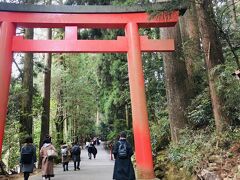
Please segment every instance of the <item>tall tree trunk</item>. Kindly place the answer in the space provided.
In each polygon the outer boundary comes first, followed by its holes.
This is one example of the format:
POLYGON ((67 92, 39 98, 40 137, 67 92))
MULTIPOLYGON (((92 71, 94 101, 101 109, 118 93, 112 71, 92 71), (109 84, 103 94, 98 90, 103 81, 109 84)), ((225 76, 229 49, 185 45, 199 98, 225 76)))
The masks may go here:
POLYGON ((237 21, 236 6, 236 0, 229 0, 228 2, 230 7, 230 11, 232 22, 232 26, 235 31, 237 28, 237 21))
MULTIPOLYGON (((21 105, 20 124, 20 134, 23 136, 28 135, 32 135, 33 120, 32 115, 32 109, 33 89, 33 54, 31 53, 26 53, 24 57, 23 77, 22 84, 23 93, 21 97, 21 105)), ((25 38, 28 39, 33 39, 33 29, 25 29, 25 38)))
POLYGON ((56 120, 55 124, 56 126, 57 136, 57 140, 58 144, 61 144, 64 140, 63 134, 64 128, 64 122, 63 105, 63 92, 61 88, 61 84, 57 95, 57 107, 56 120))
MULTIPOLYGON (((50 113, 50 97, 51 79, 51 67, 52 57, 51 53, 47 54, 46 52, 45 57, 45 63, 44 80, 44 89, 43 106, 43 110, 41 120, 41 131, 40 142, 40 146, 38 147, 41 147, 43 141, 45 136, 48 134, 49 134, 49 125, 50 117, 49 119, 50 113)), ((51 29, 47 29, 47 39, 51 39, 52 37, 52 31, 51 29)))
MULTIPOLYGON (((51 76, 51 65, 52 57, 51 53, 47 54, 46 52, 45 56, 45 60, 44 75, 44 90, 43 105, 43 109, 41 119, 41 131, 39 145, 39 150, 42 147, 45 136, 49 134, 49 125, 50 117, 49 119, 50 113, 50 100, 51 76)), ((52 37, 52 31, 51 29, 47 29, 47 39, 51 39, 52 37)), ((39 155, 39 160, 38 167, 41 168, 41 158, 39 155)))
POLYGON ((184 54, 186 65, 188 75, 189 83, 188 90, 189 88, 189 94, 192 98, 194 95, 194 87, 195 87, 193 78, 193 74, 195 63, 201 61, 201 56, 200 39, 198 23, 196 13, 196 7, 194 2, 190 2, 191 6, 187 9, 186 13, 180 19, 180 27, 182 40, 183 44, 184 54))
MULTIPOLYGON (((59 86, 57 93, 57 108, 55 125, 57 134, 57 138, 56 140, 57 144, 62 144, 65 139, 66 141, 67 133, 67 116, 66 109, 64 109, 64 102, 63 98, 64 94, 63 88, 64 86, 64 82, 60 74, 60 79, 58 83, 58 88, 59 86), (65 137, 64 135, 65 133, 65 137)), ((60 56, 58 60, 60 68, 60 70, 62 66, 63 67, 65 71, 66 68, 64 64, 64 56, 60 56)), ((64 33, 64 31, 62 28, 59 33, 64 33)), ((63 4, 62 1, 58 1, 58 2, 60 5, 63 4)))
POLYGON ((188 82, 187 73, 185 62, 182 55, 182 45, 179 25, 178 24, 174 27, 168 28, 163 28, 160 30, 162 38, 167 39, 175 39, 176 51, 172 53, 163 53, 165 76, 166 90, 168 105, 169 118, 171 131, 171 138, 173 142, 178 142, 179 138, 179 130, 185 128, 187 121, 185 114, 185 110, 187 106, 188 102, 187 92, 187 86, 188 82))
POLYGON ((130 129, 131 128, 130 123, 130 122, 129 118, 130 120, 129 115, 128 104, 125 104, 125 111, 126 125, 127 129, 130 129))
POLYGON ((75 108, 76 106, 76 109, 73 110, 73 133, 72 140, 75 139, 77 130, 77 116, 78 118, 77 114, 77 106, 78 106, 76 101, 75 100, 73 104, 75 108))
POLYGON ((215 83, 217 79, 217 75, 213 73, 212 72, 213 68, 220 64, 224 63, 223 53, 222 51, 222 47, 217 35, 218 35, 217 29, 215 25, 212 20, 212 18, 214 18, 213 10, 211 0, 202 0, 201 3, 197 2, 197 8, 199 27, 201 35, 202 41, 202 46, 203 48, 206 65, 208 76, 209 86, 213 112, 215 121, 216 129, 219 134, 227 123, 228 125, 228 121, 223 111, 222 112, 223 103, 217 93, 217 89, 216 88, 215 83))

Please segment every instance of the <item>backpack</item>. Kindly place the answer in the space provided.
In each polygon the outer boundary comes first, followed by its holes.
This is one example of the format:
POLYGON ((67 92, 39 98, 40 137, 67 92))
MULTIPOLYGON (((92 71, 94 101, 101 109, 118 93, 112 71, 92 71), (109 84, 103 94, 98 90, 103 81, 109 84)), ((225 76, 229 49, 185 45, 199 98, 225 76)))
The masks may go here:
POLYGON ((124 159, 128 157, 127 148, 126 142, 122 141, 119 141, 120 144, 118 148, 118 156, 120 159, 124 159))
POLYGON ((31 164, 33 161, 33 147, 28 145, 24 146, 23 145, 21 152, 21 163, 24 164, 31 164))
POLYGON ((80 147, 78 145, 74 145, 72 150, 72 154, 75 155, 80 155, 80 147))
POLYGON ((61 152, 62 156, 67 156, 68 155, 67 148, 67 147, 63 148, 62 147, 61 152))
POLYGON ((47 149, 47 155, 48 159, 52 159, 57 157, 57 152, 53 149, 47 149))
POLYGON ((94 145, 93 147, 93 148, 92 152, 94 156, 95 155, 97 154, 97 149, 94 145))

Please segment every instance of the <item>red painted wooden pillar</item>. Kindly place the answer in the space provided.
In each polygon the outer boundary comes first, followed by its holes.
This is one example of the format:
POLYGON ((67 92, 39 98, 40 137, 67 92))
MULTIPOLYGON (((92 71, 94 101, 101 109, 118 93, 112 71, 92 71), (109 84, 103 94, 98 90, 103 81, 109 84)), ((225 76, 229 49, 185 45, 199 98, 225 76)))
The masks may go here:
POLYGON ((0 39, 0 158, 1 160, 2 151, 2 147, 6 118, 8 101, 9 89, 10 85, 12 61, 13 56, 12 53, 12 38, 14 34, 15 36, 16 29, 14 24, 10 22, 2 22, 1 24, 0 39))
POLYGON ((125 29, 128 42, 128 66, 130 87, 130 91, 132 111, 133 125, 134 137, 136 157, 137 173, 137 179, 153 179, 155 178, 153 166, 152 153, 149 127, 147 109, 146 102, 145 89, 144 76, 143 72, 142 63, 140 44, 140 37, 138 31, 138 24, 130 22, 127 25, 125 29))

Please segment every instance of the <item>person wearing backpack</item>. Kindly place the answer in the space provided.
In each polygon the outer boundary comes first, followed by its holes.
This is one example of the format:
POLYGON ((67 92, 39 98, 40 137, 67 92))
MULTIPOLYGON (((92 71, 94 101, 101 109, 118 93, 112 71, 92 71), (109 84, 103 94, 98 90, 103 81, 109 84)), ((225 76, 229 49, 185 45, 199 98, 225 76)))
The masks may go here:
POLYGON ((92 153, 95 160, 97 153, 97 148, 93 145, 92 153))
POLYGON ((68 171, 68 166, 70 159, 70 151, 68 145, 65 143, 64 142, 62 146, 61 144, 61 154, 62 158, 61 156, 62 159, 63 171, 68 171))
POLYGON ((42 175, 43 179, 47 179, 50 180, 52 176, 53 178, 54 176, 54 167, 53 169, 54 161, 54 157, 49 156, 48 152, 49 153, 51 151, 57 152, 55 148, 52 144, 51 137, 48 135, 47 134, 43 142, 43 146, 41 148, 40 152, 40 156, 42 159, 42 167, 41 165, 42 175))
POLYGON ((131 160, 131 156, 133 155, 133 150, 131 145, 126 139, 126 133, 121 131, 119 141, 115 144, 113 149, 113 153, 115 160, 114 168, 113 177, 114 180, 135 180, 135 174, 131 160))
POLYGON ((92 155, 94 150, 94 147, 93 142, 91 142, 88 147, 87 149, 88 151, 88 156, 90 160, 92 159, 92 155))
POLYGON ((22 146, 21 151, 20 162, 21 166, 21 170, 24 174, 24 180, 28 180, 30 173, 32 173, 35 166, 36 158, 36 148, 33 144, 33 140, 31 136, 29 136, 25 138, 25 144, 22 146))
POLYGON ((78 170, 76 169, 80 170, 80 166, 81 156, 80 158, 81 154, 81 149, 77 142, 74 142, 74 144, 72 148, 71 155, 72 153, 72 157, 74 164, 74 171, 78 170))

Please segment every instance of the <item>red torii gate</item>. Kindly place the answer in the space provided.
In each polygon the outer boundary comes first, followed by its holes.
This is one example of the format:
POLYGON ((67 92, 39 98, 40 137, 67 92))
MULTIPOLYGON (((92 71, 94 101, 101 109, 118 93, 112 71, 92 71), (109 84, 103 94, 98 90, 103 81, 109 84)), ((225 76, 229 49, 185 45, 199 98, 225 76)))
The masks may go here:
POLYGON ((127 53, 132 113, 134 137, 137 168, 137 177, 140 179, 155 179, 153 166, 152 153, 145 93, 144 76, 142 66, 141 52, 169 52, 174 51, 174 40, 151 40, 144 36, 139 36, 138 28, 159 27, 168 27, 173 26, 177 23, 179 15, 179 10, 163 13, 156 18, 149 20, 149 16, 146 12, 118 13, 109 12, 105 13, 101 12, 94 13, 68 12, 49 12, 41 13, 28 10, 25 8, 24 12, 17 12, 16 7, 9 11, 5 9, 1 9, 0 3, 0 11, 6 11, 8 12, 0 12, 0 101, 0 158, 1 160, 2 147, 7 110, 8 99, 11 74, 12 61, 14 52, 20 52, 45 53, 49 52, 62 53, 76 52, 81 53, 127 53), (16 27, 35 28, 65 28, 65 40, 27 40, 20 36, 16 36, 16 27), (117 40, 77 40, 77 28, 120 28, 125 29, 125 36, 118 37, 117 40))

